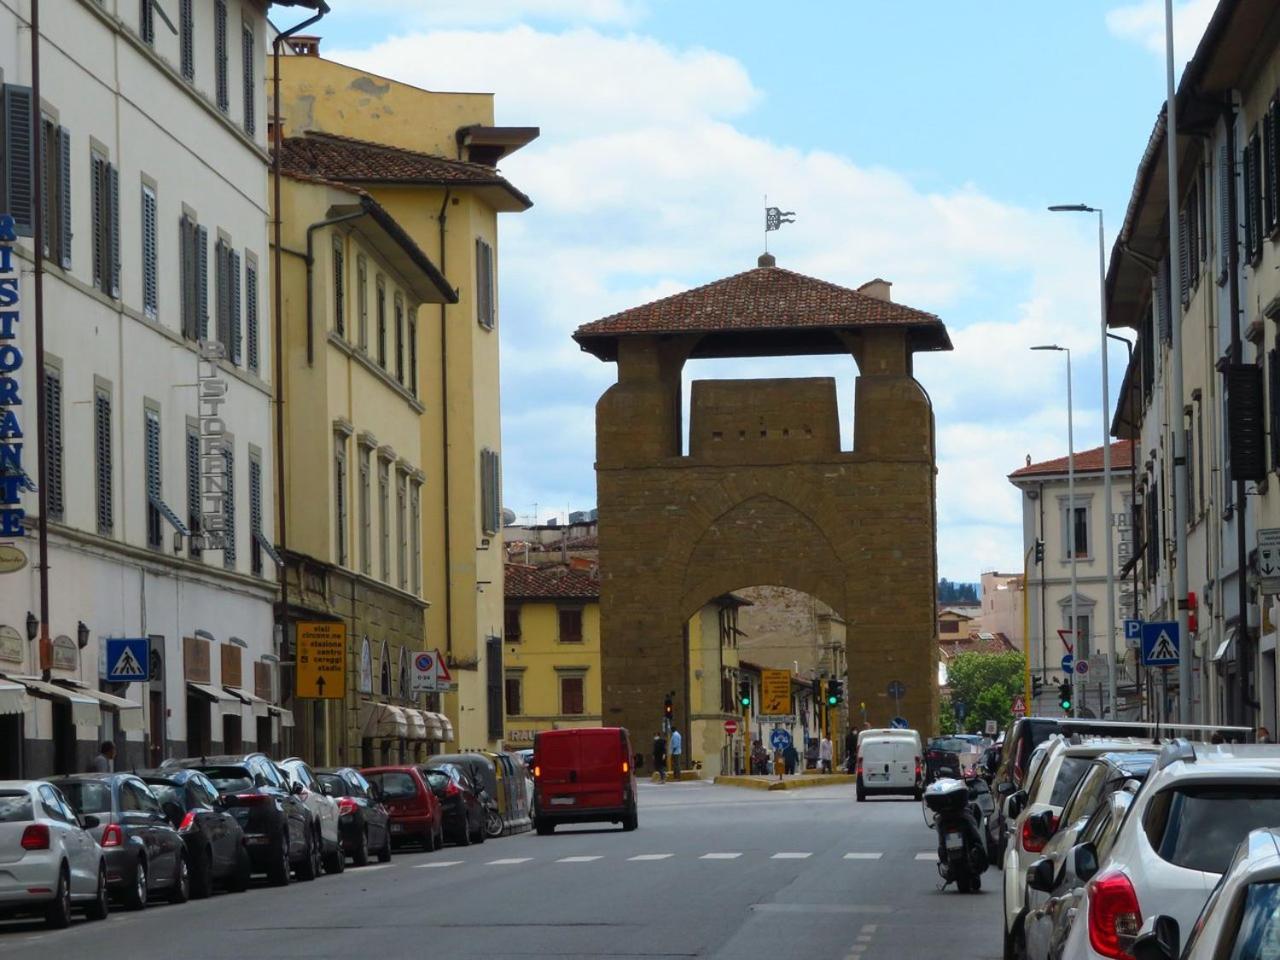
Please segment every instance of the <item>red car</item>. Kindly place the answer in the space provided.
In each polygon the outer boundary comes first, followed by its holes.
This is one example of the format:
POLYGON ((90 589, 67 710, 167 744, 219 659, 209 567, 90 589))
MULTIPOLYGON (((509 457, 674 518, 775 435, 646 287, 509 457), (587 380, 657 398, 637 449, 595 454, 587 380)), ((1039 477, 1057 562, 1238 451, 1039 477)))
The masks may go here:
POLYGON ((444 843, 443 812, 440 804, 423 775, 417 767, 405 765, 368 768, 359 771, 377 792, 377 797, 386 808, 390 818, 390 833, 393 844, 419 843, 428 851, 438 850, 444 843))

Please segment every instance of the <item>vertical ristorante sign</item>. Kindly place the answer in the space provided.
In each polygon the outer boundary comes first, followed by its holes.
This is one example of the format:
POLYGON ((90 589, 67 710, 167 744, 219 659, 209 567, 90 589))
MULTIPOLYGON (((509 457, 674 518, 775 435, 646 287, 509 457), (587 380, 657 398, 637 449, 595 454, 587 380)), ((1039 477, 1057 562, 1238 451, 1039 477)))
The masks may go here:
POLYGON ((202 339, 198 345, 198 408, 197 415, 199 432, 202 545, 205 549, 222 550, 226 544, 226 503, 228 492, 228 466, 225 443, 226 425, 218 410, 226 401, 227 383, 220 374, 218 363, 225 355, 223 344, 202 339))
POLYGON ((20 276, 14 261, 14 245, 17 239, 12 215, 0 215, 0 538, 24 537, 23 519, 24 511, 20 504, 20 491, 29 484, 22 464, 23 436, 18 414, 22 406, 17 375, 23 364, 23 355, 17 343, 21 312, 20 276))

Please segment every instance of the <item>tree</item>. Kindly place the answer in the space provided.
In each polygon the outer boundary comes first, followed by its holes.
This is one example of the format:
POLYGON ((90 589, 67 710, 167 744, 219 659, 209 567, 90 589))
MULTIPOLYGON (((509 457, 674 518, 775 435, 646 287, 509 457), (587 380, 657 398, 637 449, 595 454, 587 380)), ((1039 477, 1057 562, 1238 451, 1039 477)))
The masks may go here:
POLYGON ((977 585, 969 583, 952 582, 945 578, 941 578, 937 586, 937 601, 941 604, 979 604, 977 585))
POLYGON ((944 713, 954 713, 954 705, 958 700, 966 705, 965 720, 959 726, 967 730, 981 730, 987 720, 995 719, 1001 729, 1006 729, 1012 722, 1011 706, 1014 697, 1024 689, 1024 657, 1017 653, 987 654, 970 652, 957 655, 947 664, 948 684, 950 691, 950 709, 944 708, 944 713))

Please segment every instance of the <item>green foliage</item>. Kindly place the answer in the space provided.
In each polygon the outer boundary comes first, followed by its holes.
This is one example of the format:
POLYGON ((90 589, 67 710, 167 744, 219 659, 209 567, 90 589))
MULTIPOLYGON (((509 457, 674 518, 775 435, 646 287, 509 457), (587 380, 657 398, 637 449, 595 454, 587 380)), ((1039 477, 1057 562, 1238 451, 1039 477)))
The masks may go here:
POLYGON ((1024 683, 1024 659, 1020 653, 991 654, 962 653, 948 663, 948 684, 951 696, 951 701, 943 704, 942 718, 945 732, 947 718, 950 713, 954 730, 954 702, 959 701, 966 705, 966 715, 962 725, 963 730, 981 732, 987 719, 995 719, 1001 729, 1007 729, 1012 721, 1011 707, 1013 697, 1022 692, 1024 683))
POLYGON ((937 600, 939 604, 979 604, 978 584, 970 583, 952 582, 943 577, 937 584, 937 600))

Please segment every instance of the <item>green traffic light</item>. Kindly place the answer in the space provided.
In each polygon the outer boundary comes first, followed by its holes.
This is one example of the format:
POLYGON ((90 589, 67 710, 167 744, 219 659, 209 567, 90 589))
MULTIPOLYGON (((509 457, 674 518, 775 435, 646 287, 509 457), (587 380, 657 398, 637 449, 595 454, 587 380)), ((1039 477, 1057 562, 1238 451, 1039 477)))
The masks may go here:
POLYGON ((828 696, 827 700, 828 705, 833 706, 837 705, 838 701, 835 696, 828 696))
POLYGON ((745 697, 741 699, 741 705, 745 707, 749 707, 751 703, 751 698, 745 697))

